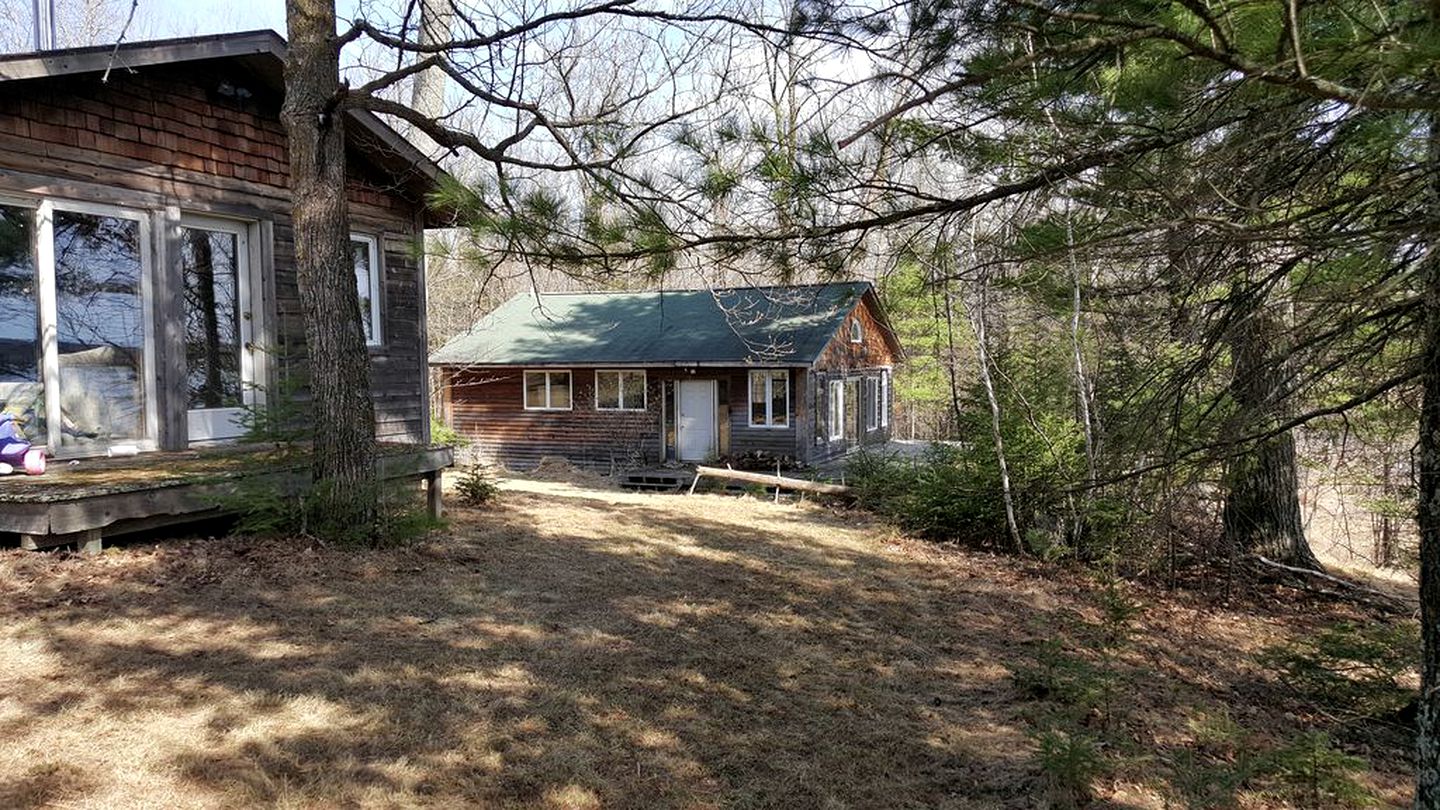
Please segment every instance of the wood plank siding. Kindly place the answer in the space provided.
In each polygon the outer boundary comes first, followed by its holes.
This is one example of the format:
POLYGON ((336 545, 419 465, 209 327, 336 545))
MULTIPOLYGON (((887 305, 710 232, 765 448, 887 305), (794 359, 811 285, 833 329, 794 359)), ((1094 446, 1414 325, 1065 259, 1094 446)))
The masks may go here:
POLYGON ((657 463, 660 459, 662 401, 661 384, 683 376, 674 370, 647 370, 645 411, 602 411, 595 408, 595 369, 572 368, 572 408, 568 410, 525 410, 522 368, 453 370, 446 374, 450 425, 472 442, 470 450, 479 460, 517 470, 531 470, 546 456, 560 457, 579 465, 606 471, 657 463))
MULTIPOLYGON (((268 359, 261 385, 277 391, 282 377, 306 378, 305 334, 294 265, 286 136, 279 119, 281 97, 236 61, 213 60, 145 67, 136 73, 118 67, 104 84, 93 74, 0 82, 0 195, 24 199, 41 197, 120 205, 153 212, 155 240, 164 240, 181 214, 208 214, 251 223, 260 237, 250 250, 259 255, 264 281, 262 331, 255 339, 268 359)), ((426 345, 423 329, 423 266, 414 247, 422 236, 421 201, 407 197, 391 178, 352 149, 347 186, 353 231, 376 237, 380 250, 382 344, 370 349, 378 438, 394 441, 428 440, 426 345)), ((160 446, 172 449, 184 447, 183 404, 162 402, 160 446)), ((156 335, 174 334, 165 321, 179 317, 179 298, 173 287, 155 307, 156 335)), ((174 369, 174 342, 156 347, 174 369)), ((175 270, 156 265, 155 275, 175 275, 175 270)))
POLYGON ((894 349, 885 338, 886 329, 877 316, 878 303, 873 293, 866 294, 828 344, 807 376, 811 412, 808 435, 803 437, 808 451, 807 461, 816 463, 840 456, 860 446, 883 444, 891 438, 889 414, 893 412, 893 393, 889 373, 899 359, 894 349), (853 382, 860 395, 858 403, 846 402, 845 420, 854 427, 853 436, 847 429, 839 439, 830 439, 830 398, 832 381, 853 382), (872 404, 865 394, 867 383, 883 388, 883 400, 879 404, 884 417, 877 413, 874 418, 875 428, 870 428, 872 404), (851 320, 858 320, 860 327, 860 342, 852 341, 851 320))

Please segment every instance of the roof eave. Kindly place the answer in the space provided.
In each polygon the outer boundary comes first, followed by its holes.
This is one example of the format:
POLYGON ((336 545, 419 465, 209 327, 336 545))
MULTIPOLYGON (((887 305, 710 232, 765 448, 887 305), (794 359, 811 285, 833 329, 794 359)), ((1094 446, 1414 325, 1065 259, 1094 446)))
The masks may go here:
POLYGON ((272 55, 283 61, 287 42, 277 33, 268 29, 246 32, 113 45, 57 50, 0 57, 0 81, 24 80, 59 76, 200 60, 266 54, 272 55))

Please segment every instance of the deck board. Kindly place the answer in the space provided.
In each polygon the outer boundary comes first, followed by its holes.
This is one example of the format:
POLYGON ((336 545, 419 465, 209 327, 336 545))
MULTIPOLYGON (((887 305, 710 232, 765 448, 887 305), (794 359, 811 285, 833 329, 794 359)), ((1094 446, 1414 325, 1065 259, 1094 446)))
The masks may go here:
MULTIPOLYGON (((242 445, 186 451, 145 453, 134 457, 55 462, 44 476, 0 476, 0 532, 34 536, 66 536, 93 530, 115 535, 160 519, 203 519, 222 513, 216 501, 242 479, 262 482, 280 489, 297 489, 309 485, 309 455, 303 448, 281 452, 272 446, 242 445)), ((383 443, 378 446, 377 467, 381 478, 387 480, 425 477, 454 463, 450 447, 383 443)))

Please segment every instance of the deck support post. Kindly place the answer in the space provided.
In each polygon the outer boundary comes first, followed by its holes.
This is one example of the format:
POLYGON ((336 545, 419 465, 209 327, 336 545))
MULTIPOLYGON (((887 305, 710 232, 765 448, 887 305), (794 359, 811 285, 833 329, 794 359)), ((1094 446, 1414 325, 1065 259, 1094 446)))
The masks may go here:
POLYGON ((37 551, 71 544, 75 545, 77 552, 87 555, 96 555, 102 553, 102 530, 98 528, 69 533, 48 533, 44 534, 24 533, 20 534, 20 544, 22 549, 29 551, 37 551))
POLYGON ((443 472, 439 468, 427 473, 424 477, 426 484, 426 501, 428 514, 433 519, 438 520, 444 517, 443 498, 443 472))
POLYGON ((76 534, 74 542, 78 553, 89 556, 101 554, 103 550, 102 543, 102 533, 100 529, 90 529, 76 534))

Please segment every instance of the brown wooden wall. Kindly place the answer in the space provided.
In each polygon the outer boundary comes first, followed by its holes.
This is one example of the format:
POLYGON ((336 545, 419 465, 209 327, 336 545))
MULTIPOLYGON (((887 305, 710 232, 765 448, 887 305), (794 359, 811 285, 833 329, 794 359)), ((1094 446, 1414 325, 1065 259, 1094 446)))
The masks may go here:
POLYGON ((797 423, 804 415, 802 405, 804 400, 802 391, 797 391, 797 379, 803 382, 805 375, 802 371, 790 370, 790 410, 787 428, 757 427, 749 425, 749 369, 735 371, 727 376, 728 381, 730 428, 729 455, 740 456, 752 453, 778 457, 800 458, 800 449, 797 445, 797 423))
MULTIPOLYGON (((891 434, 889 417, 872 431, 866 427, 870 402, 864 395, 864 379, 877 379, 899 359, 884 336, 884 329, 875 311, 877 303, 872 293, 866 293, 851 314, 860 320, 862 327, 862 342, 852 343, 849 319, 831 339, 811 373, 807 375, 809 417, 802 427, 801 441, 807 449, 806 460, 816 463, 839 456, 859 446, 876 445, 889 441, 891 434), (858 423, 854 440, 829 438, 829 382, 834 379, 859 379, 860 403, 846 402, 846 420, 858 423)), ((893 416, 893 378, 882 394, 881 407, 888 416, 893 416)))
MULTIPOLYGON (((104 85, 94 74, 0 83, 0 194, 43 196, 148 209, 155 214, 153 231, 160 240, 168 218, 186 212, 234 217, 259 223, 274 243, 250 246, 265 255, 268 314, 262 344, 274 350, 277 361, 271 375, 304 374, 304 333, 294 269, 287 183, 288 162, 285 134, 278 117, 280 98, 234 63, 218 61, 145 68, 136 73, 116 69, 104 85), (247 91, 248 98, 222 92, 225 87, 247 91)), ((351 154, 349 189, 353 230, 379 236, 382 247, 384 345, 371 350, 379 438, 418 441, 428 434, 422 270, 413 247, 421 236, 420 203, 407 198, 365 160, 351 154)), ((175 447, 175 425, 166 427, 168 408, 162 398, 162 440, 175 447)), ((160 284, 156 318, 163 321, 166 302, 178 306, 178 296, 167 300, 160 284)))
POLYGON ((469 449, 479 460, 517 470, 531 470, 547 455, 567 459, 573 463, 606 471, 658 463, 660 459, 661 425, 661 382, 687 376, 672 370, 647 370, 647 409, 643 411, 597 411, 594 406, 594 368, 571 368, 573 409, 569 411, 524 410, 523 399, 523 368, 479 369, 445 373, 449 425, 472 442, 469 449))
POLYGON ((850 327, 848 319, 831 339, 815 365, 816 370, 826 372, 839 372, 861 369, 874 369, 892 367, 898 359, 884 336, 884 329, 874 311, 876 304, 873 293, 866 293, 850 315, 861 320, 862 328, 862 343, 852 343, 850 339, 850 327))
POLYGON ((752 427, 748 423, 748 369, 697 369, 694 373, 672 368, 647 369, 647 410, 643 412, 597 411, 594 406, 594 368, 571 368, 575 403, 571 411, 526 411, 523 406, 523 368, 443 371, 446 417, 452 427, 472 442, 471 451, 483 462, 501 464, 515 470, 532 470, 544 456, 557 456, 583 466, 607 471, 661 463, 661 385, 679 380, 717 380, 726 389, 716 415, 721 455, 731 457, 754 453, 798 459, 797 425, 804 416, 806 397, 803 387, 806 375, 803 369, 791 371, 791 427, 781 429, 752 427))

